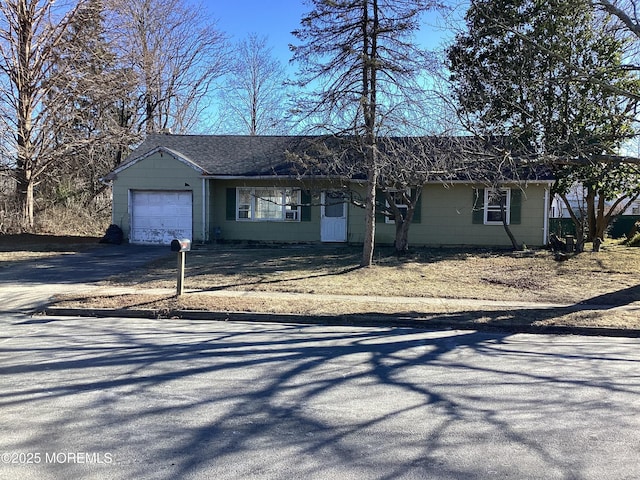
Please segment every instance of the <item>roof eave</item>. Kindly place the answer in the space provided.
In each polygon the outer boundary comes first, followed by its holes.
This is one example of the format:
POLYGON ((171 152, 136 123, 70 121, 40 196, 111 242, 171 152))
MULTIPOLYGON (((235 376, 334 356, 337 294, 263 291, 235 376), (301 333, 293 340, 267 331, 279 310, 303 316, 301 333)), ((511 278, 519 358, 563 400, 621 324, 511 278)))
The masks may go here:
POLYGON ((182 163, 196 171, 202 175, 206 175, 208 173, 202 167, 192 160, 176 151, 163 146, 159 146, 137 157, 132 159, 126 163, 121 165, 108 174, 104 178, 105 181, 111 181, 115 179, 119 173, 157 153, 166 153, 182 163))
POLYGON ((343 181, 347 180, 352 181, 358 181, 353 179, 349 179, 345 177, 335 176, 328 176, 318 175, 304 176, 300 177, 293 175, 239 175, 205 174, 203 178, 215 180, 265 180, 282 179, 313 180, 339 180, 343 181))

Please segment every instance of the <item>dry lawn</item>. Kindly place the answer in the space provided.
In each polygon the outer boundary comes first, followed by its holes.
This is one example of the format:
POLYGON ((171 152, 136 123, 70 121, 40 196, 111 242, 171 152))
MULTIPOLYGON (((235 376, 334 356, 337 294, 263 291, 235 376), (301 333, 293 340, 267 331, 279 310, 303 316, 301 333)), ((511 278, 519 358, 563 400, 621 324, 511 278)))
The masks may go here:
MULTIPOLYGON (((640 249, 608 243, 600 253, 587 252, 558 262, 552 253, 545 250, 520 252, 444 249, 417 249, 410 255, 398 258, 389 250, 379 249, 373 268, 358 268, 360 249, 348 247, 273 247, 251 248, 216 246, 187 253, 186 286, 188 292, 185 296, 136 294, 85 298, 66 298, 60 305, 105 308, 148 309, 170 316, 175 310, 205 310, 284 313, 311 315, 340 315, 347 319, 361 314, 399 317, 428 322, 460 322, 475 326, 485 324, 500 327, 519 325, 551 325, 632 328, 640 328, 640 309, 628 305, 640 300, 640 249), (516 309, 488 301, 555 303, 569 306, 554 308, 530 307, 516 309), (351 295, 367 301, 359 301, 335 295, 351 295), (603 309, 601 305, 624 307, 603 309), (434 298, 450 299, 435 303, 434 298), (480 300, 467 303, 460 299, 480 300), (303 296, 282 294, 313 294, 303 296)), ((175 288, 176 257, 169 253, 166 258, 146 268, 107 282, 108 286, 132 286, 139 292, 151 288, 175 288)))
MULTIPOLYGON (((640 280, 640 249, 609 244, 599 253, 588 252, 557 262, 552 253, 545 250, 517 252, 478 250, 431 249, 417 250, 411 255, 398 258, 389 251, 378 252, 374 267, 358 268, 360 249, 347 247, 215 248, 191 251, 187 255, 185 284, 189 290, 202 292, 220 290, 278 292, 313 294, 395 297, 418 297, 554 303, 568 304, 589 301, 608 304, 612 301, 631 301, 640 280), (613 294, 616 298, 601 302, 598 297, 613 294)), ((169 254, 167 258, 151 266, 145 271, 135 271, 126 276, 110 280, 111 285, 133 285, 146 288, 175 288, 176 256, 169 254)))

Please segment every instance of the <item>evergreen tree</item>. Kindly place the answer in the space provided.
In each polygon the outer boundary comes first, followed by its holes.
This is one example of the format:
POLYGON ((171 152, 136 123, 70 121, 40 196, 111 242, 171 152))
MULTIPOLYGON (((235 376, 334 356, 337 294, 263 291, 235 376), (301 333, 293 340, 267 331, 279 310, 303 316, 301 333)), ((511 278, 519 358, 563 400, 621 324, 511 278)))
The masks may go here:
MULTIPOLYGON (((618 90, 638 90, 638 83, 622 66, 623 41, 609 28, 604 18, 596 16, 589 0, 473 0, 466 16, 467 31, 457 36, 454 44, 447 52, 454 94, 460 106, 460 114, 470 129, 484 136, 506 136, 511 140, 513 151, 524 152, 546 160, 553 168, 558 179, 555 190, 562 195, 569 187, 568 178, 577 178, 606 199, 618 190, 604 180, 628 173, 629 166, 596 162, 597 156, 615 154, 622 142, 634 136, 631 126, 635 101, 617 94, 618 90), (587 162, 587 167, 577 164, 587 162)), ((575 214, 578 231, 582 231, 581 217, 575 214)))
POLYGON ((106 188, 98 180, 120 163, 135 140, 130 128, 130 122, 121 115, 122 95, 133 88, 132 76, 117 65, 117 60, 109 45, 104 24, 104 9, 102 0, 88 0, 75 16, 56 51, 57 56, 51 76, 49 102, 57 107, 49 109, 48 122, 53 133, 51 140, 55 145, 59 158, 50 170, 42 189, 52 201, 57 202, 80 198, 85 207, 106 188))

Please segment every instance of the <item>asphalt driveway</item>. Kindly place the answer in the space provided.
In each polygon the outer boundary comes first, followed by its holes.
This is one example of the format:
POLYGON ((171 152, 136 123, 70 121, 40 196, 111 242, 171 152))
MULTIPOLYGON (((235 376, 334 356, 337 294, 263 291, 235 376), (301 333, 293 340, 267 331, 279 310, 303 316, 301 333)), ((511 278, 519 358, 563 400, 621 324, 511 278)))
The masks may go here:
POLYGON ((57 294, 99 289, 99 282, 109 277, 142 267, 152 261, 172 254, 167 246, 121 245, 110 245, 98 244, 94 247, 73 253, 64 253, 55 256, 12 263, 10 267, 0 269, 0 312, 23 312, 37 310, 47 303, 50 298, 57 294))
POLYGON ((37 284, 43 283, 62 284, 78 284, 94 283, 115 275, 143 266, 151 261, 171 254, 168 246, 128 245, 111 245, 99 244, 94 247, 79 252, 67 253, 34 261, 30 260, 19 262, 9 268, 0 269, 0 284, 4 283, 37 284))

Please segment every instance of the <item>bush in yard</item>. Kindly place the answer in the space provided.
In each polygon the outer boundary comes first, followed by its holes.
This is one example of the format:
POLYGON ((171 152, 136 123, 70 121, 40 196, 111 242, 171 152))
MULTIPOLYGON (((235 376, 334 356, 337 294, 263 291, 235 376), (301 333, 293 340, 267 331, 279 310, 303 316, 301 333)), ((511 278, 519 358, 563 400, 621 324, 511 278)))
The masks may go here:
POLYGON ((640 247, 640 233, 637 233, 636 235, 632 237, 627 241, 627 245, 633 247, 640 247))

